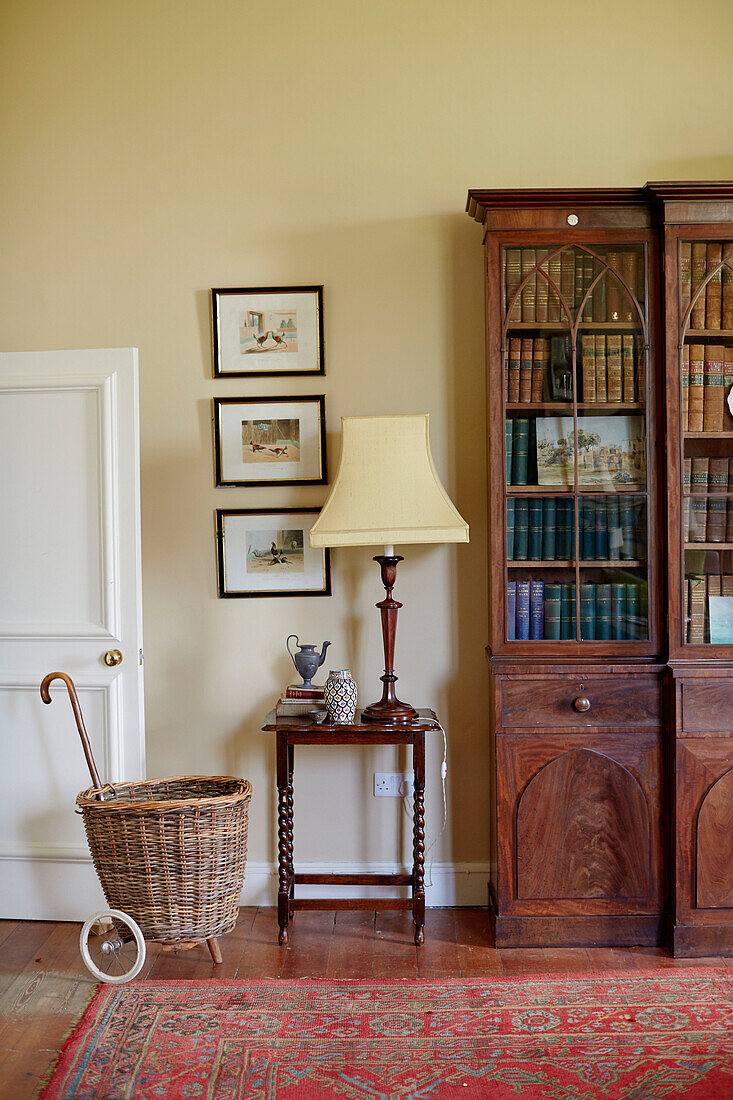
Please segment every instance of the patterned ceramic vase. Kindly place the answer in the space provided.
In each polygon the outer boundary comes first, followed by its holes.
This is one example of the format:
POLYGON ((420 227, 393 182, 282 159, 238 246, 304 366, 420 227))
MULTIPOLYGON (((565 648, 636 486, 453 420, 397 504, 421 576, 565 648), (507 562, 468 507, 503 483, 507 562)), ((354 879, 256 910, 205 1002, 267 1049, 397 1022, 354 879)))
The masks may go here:
POLYGON ((350 670, 330 670, 329 675, 324 687, 324 696, 330 722, 337 724, 350 724, 354 720, 357 702, 357 686, 352 677, 350 670))

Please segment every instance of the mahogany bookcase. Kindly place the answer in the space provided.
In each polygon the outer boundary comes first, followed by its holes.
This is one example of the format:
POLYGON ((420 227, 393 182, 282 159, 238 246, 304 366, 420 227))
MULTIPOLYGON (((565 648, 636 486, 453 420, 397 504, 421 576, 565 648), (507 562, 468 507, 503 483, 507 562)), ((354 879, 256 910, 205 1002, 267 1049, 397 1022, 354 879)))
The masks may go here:
POLYGON ((470 190, 467 212, 484 226, 489 451, 490 733, 494 780, 490 911, 498 946, 672 944, 677 954, 733 953, 733 462, 733 419, 726 402, 733 378, 733 184, 670 184, 607 190, 470 190))

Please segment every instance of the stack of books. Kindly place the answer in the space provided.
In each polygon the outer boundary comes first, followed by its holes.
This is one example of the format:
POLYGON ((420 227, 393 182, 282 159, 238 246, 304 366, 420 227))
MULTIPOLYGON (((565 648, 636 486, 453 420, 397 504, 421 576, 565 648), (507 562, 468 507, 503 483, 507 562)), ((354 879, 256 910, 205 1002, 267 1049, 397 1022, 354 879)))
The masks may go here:
POLYGON ((733 382, 733 347, 718 345, 703 345, 696 342, 683 345, 682 372, 682 406, 683 430, 691 432, 718 432, 732 429, 733 420, 725 402, 733 382))
MULTIPOLYGON (((644 498, 628 494, 605 494, 601 496, 584 495, 579 498, 579 545, 581 561, 646 561, 646 508, 644 498)), ((574 527, 574 506, 572 498, 567 497, 514 497, 507 499, 507 556, 509 561, 567 561, 575 558, 574 527)))
MULTIPOLYGON (((537 580, 524 581, 509 581, 507 585, 507 640, 573 640, 576 636, 576 600, 575 585, 537 580)), ((582 640, 635 640, 648 638, 647 583, 614 583, 584 583, 580 585, 580 627, 582 640)))
MULTIPOLYGON (((546 273, 559 290, 569 310, 573 312, 579 308, 596 276, 597 270, 593 256, 583 250, 570 247, 550 255, 550 250, 529 248, 506 249, 504 254, 505 308, 510 322, 535 323, 556 322, 567 319, 558 295, 542 275, 530 274, 537 266, 546 273), (519 286, 526 280, 519 295, 519 286)), ((595 286, 584 306, 583 320, 600 322, 638 322, 638 314, 629 296, 617 279, 605 275, 595 286)), ((607 252, 604 258, 609 267, 621 276, 639 301, 644 298, 644 278, 642 254, 638 249, 607 252)))
POLYGON ((733 639, 716 637, 714 628, 711 635, 711 610, 710 597, 723 597, 730 598, 733 609, 733 575, 701 574, 685 577, 685 605, 686 641, 691 644, 702 644, 721 641, 731 642, 733 639))
POLYGON ((326 713, 323 688, 314 686, 307 688, 300 685, 289 685, 281 694, 276 706, 276 717, 297 717, 315 712, 326 713))
POLYGON ((506 437, 506 476, 508 485, 524 485, 537 483, 537 458, 536 425, 535 419, 520 418, 514 419, 508 418, 505 423, 506 437))
POLYGON ((709 273, 717 269, 723 260, 726 265, 716 272, 703 288, 692 307, 688 327, 693 330, 733 330, 733 242, 701 242, 682 242, 680 246, 680 294, 681 314, 684 318, 692 298, 709 273))
POLYGON ((692 457, 683 459, 683 479, 684 501, 683 518, 685 543, 733 543, 733 496, 717 495, 709 496, 704 494, 733 494, 733 461, 726 458, 692 457))

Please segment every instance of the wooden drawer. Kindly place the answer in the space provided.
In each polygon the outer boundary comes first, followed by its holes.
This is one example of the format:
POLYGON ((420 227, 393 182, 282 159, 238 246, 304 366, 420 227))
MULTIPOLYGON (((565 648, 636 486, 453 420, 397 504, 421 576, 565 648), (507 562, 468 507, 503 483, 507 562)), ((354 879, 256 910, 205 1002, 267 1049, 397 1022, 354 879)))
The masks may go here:
POLYGON ((682 728, 684 733, 733 733, 733 682, 729 681, 725 682, 706 680, 696 682, 682 681, 682 728))
POLYGON ((660 678, 650 675, 620 675, 601 678, 551 680, 538 678, 501 679, 501 727, 511 729, 618 727, 658 727, 662 720, 662 691, 660 678), (577 709, 584 706, 584 700, 590 704, 587 710, 577 709))

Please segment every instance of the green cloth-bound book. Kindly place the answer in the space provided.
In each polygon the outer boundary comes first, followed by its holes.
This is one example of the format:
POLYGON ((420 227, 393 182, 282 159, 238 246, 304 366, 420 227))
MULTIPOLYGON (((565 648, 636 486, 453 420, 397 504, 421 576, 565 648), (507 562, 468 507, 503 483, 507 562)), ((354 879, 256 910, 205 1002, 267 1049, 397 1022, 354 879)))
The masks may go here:
POLYGON ((579 500, 581 525, 580 530, 580 550, 581 560, 588 561, 594 560, 596 556, 596 501, 595 497, 585 496, 579 500))
POLYGON ((545 584, 544 599, 544 639, 559 640, 561 636, 561 619, 562 587, 560 583, 549 582, 545 584))
POLYGON ((614 494, 608 496, 606 503, 608 542, 608 560, 619 560, 621 556, 622 534, 620 523, 619 510, 619 497, 614 494))
POLYGON ((542 560, 543 524, 543 503, 542 498, 530 498, 528 513, 528 551, 527 556, 529 560, 538 561, 542 560))
POLYGON ((611 586, 611 636, 613 640, 625 640, 627 624, 626 621, 626 585, 622 583, 613 583, 611 586))
POLYGON ((580 585, 580 622, 581 638, 584 640, 595 640, 596 636, 596 616, 594 584, 590 583, 584 583, 580 585))
POLYGON ((633 501, 631 497, 625 494, 619 494, 619 511, 620 523, 622 534, 622 540, 620 552, 622 560, 632 560, 634 556, 635 540, 633 506, 633 501))
POLYGON ((512 464, 512 485, 527 485, 529 433, 529 421, 523 418, 514 420, 513 433, 512 464))
POLYGON ((552 497, 543 499, 542 531, 542 560, 547 561, 555 560, 556 556, 556 498, 552 497))
POLYGON ((574 584, 561 584, 561 640, 575 640, 576 636, 576 592, 574 584))
POLYGON ((638 618, 638 584, 629 583, 625 585, 626 593, 627 638, 630 640, 635 640, 640 637, 638 618))
POLYGON ((510 561, 514 560, 514 533, 515 511, 515 498, 509 498, 506 502, 506 519, 507 541, 507 559, 510 561))
POLYGON ((611 601, 612 593, 610 584, 595 584, 595 636, 597 640, 612 640, 612 610, 611 601))
POLYGON ((513 419, 507 418, 505 424, 505 438, 506 460, 506 481, 507 485, 512 485, 512 459, 513 437, 513 419))
POLYGON ((520 561, 527 561, 528 545, 528 499, 524 497, 515 497, 513 560, 520 561))

